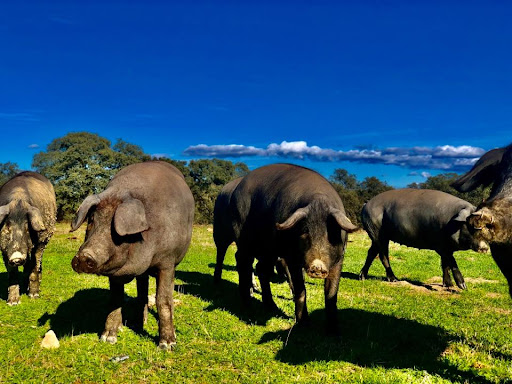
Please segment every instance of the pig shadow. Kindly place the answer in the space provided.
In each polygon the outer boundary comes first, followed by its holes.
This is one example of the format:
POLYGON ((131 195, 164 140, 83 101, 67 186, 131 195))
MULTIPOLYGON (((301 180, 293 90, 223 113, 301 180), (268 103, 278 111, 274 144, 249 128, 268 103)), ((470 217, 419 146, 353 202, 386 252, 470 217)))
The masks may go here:
MULTIPOLYGON (((271 276, 270 281, 274 283, 282 283, 288 280, 286 277, 283 273, 279 273, 275 267, 274 270, 271 276)), ((223 264, 223 270, 225 271, 229 271, 236 272, 237 270, 236 266, 228 265, 223 264)), ((216 264, 211 262, 208 266, 213 270, 215 269, 216 264)), ((255 267, 254 272, 257 277, 257 272, 255 267)))
POLYGON ((260 340, 259 345, 275 340, 281 340, 284 344, 275 356, 276 360, 292 365, 300 365, 314 361, 344 361, 364 367, 375 367, 422 370, 454 382, 492 383, 476 372, 460 370, 441 357, 452 341, 460 340, 460 337, 451 335, 439 327, 421 324, 411 320, 355 309, 345 309, 338 312, 342 339, 325 336, 318 332, 317 327, 324 327, 324 310, 317 310, 311 313, 311 326, 307 327, 294 326, 291 329, 265 333, 260 340))
POLYGON ((249 305, 247 306, 242 305, 240 297, 238 285, 227 280, 223 280, 218 284, 214 284, 212 275, 205 274, 197 272, 183 271, 176 271, 176 277, 185 283, 179 286, 179 292, 190 294, 210 303, 210 305, 204 310, 211 311, 218 309, 226 310, 236 316, 247 324, 266 325, 271 318, 276 317, 288 318, 290 317, 279 309, 270 310, 265 307, 260 300, 253 297, 249 305))
MULTIPOLYGON (((92 288, 80 290, 76 292, 73 297, 59 305, 54 314, 45 313, 38 320, 38 325, 42 326, 49 322, 51 328, 55 333, 58 338, 69 337, 74 335, 95 333, 99 337, 104 329, 105 323, 109 310, 110 291, 107 289, 92 288)), ((122 310, 123 324, 138 334, 158 342, 158 336, 151 335, 143 329, 140 321, 138 321, 136 299, 125 295, 122 310)), ((156 317, 157 313, 151 308, 148 312, 156 317)))

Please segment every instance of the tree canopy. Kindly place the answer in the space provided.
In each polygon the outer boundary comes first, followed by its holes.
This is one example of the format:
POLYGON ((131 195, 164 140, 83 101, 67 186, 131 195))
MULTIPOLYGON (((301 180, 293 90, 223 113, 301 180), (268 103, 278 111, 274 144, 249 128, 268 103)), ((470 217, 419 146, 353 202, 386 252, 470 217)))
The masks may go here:
POLYGON ((92 133, 84 132, 74 132, 53 140, 47 147, 47 151, 39 152, 34 156, 32 166, 36 171, 46 176, 54 185, 58 203, 58 218, 71 217, 87 195, 100 193, 118 170, 127 165, 138 162, 149 160, 150 156, 146 155, 140 147, 127 143, 119 139, 113 147, 109 140, 92 133))
POLYGON ((20 172, 20 171, 19 167, 17 163, 9 162, 5 162, 7 163, 0 163, 0 185, 2 185, 12 177, 16 174, 20 172))
POLYGON ((329 178, 331 183, 342 199, 347 215, 353 223, 359 225, 361 224, 360 213, 363 206, 366 202, 378 194, 393 188, 386 183, 374 176, 368 177, 361 181, 358 181, 355 175, 348 173, 348 171, 344 169, 335 169, 332 176, 329 178))
POLYGON ((460 175, 453 173, 444 173, 437 175, 428 177, 423 183, 412 183, 407 187, 411 188, 430 189, 442 191, 458 197, 469 202, 474 205, 477 206, 489 196, 490 192, 490 187, 485 188, 481 186, 472 191, 463 193, 454 189, 451 185, 460 175))

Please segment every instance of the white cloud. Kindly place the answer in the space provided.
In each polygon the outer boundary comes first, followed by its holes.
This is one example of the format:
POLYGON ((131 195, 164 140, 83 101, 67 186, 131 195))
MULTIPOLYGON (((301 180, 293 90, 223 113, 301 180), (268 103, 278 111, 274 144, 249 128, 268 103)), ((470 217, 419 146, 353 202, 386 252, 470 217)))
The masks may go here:
POLYGON ((31 149, 36 149, 40 147, 38 144, 31 144, 27 147, 31 149))
POLYGON ((421 176, 425 178, 429 178, 431 175, 431 173, 427 172, 421 172, 421 176))
POLYGON ((452 146, 448 145, 433 147, 392 147, 381 149, 374 148, 370 149, 357 149, 346 151, 335 150, 316 146, 310 146, 304 141, 284 141, 279 144, 271 143, 265 148, 235 144, 225 145, 214 145, 210 146, 203 144, 188 147, 184 152, 185 155, 195 157, 217 157, 221 158, 234 157, 264 156, 285 158, 308 159, 316 161, 328 162, 347 161, 352 162, 394 165, 406 168, 417 169, 432 169, 448 171, 453 170, 465 170, 471 167, 485 151, 481 148, 468 146, 452 146))

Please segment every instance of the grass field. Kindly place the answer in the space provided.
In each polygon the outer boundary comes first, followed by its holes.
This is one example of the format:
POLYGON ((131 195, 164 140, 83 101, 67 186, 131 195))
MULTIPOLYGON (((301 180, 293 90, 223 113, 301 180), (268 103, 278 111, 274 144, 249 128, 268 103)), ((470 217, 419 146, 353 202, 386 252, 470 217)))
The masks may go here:
MULTIPOLYGON (((324 336, 323 286, 321 281, 308 279, 307 283, 308 305, 312 320, 311 328, 294 327, 294 306, 287 283, 277 279, 272 285, 273 295, 282 313, 270 314, 264 311, 258 293, 249 311, 243 311, 239 304, 233 246, 229 249, 225 263, 222 286, 216 288, 212 283, 215 253, 210 227, 196 226, 189 253, 178 268, 175 316, 178 344, 173 353, 159 351, 156 345, 158 335, 156 309, 152 308, 144 333, 136 333, 130 327, 133 314, 130 310, 136 293, 134 281, 127 285, 124 317, 127 324, 119 334, 117 345, 99 343, 98 334, 103 330, 108 300, 108 278, 75 274, 70 263, 83 238, 83 232, 70 234, 66 225, 60 224, 45 253, 41 298, 32 300, 23 294, 21 305, 9 308, 5 302, 7 294, 7 274, 2 264, 0 273, 0 383, 122 383, 145 382, 207 383, 229 382, 252 383, 453 383, 512 383, 512 307, 505 281, 489 254, 483 255, 468 251, 455 254, 468 286, 467 291, 441 289, 440 257, 432 251, 422 251, 393 244, 390 251, 392 266, 401 283, 384 282, 384 269, 377 259, 371 267, 368 281, 360 282, 357 277, 370 243, 364 232, 351 235, 346 254, 338 301, 341 340, 324 336), (40 347, 42 336, 52 328, 60 340, 60 349, 46 350, 40 347), (128 354, 128 360, 116 363, 111 358, 128 354)), ((155 292, 154 279, 150 279, 150 291, 155 292)))

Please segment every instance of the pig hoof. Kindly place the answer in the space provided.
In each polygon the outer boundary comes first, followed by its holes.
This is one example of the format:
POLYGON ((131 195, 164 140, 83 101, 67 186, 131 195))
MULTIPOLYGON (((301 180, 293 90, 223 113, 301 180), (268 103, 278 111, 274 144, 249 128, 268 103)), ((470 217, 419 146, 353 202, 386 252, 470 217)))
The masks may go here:
POLYGON ((176 342, 170 342, 168 343, 164 341, 162 342, 160 342, 158 347, 160 350, 167 351, 172 351, 176 346, 176 342))
POLYGON ((28 297, 32 299, 36 298, 39 298, 40 296, 40 294, 38 293, 30 293, 29 292, 28 297))
POLYGON ((101 343, 102 342, 106 342, 111 344, 115 344, 117 341, 117 337, 116 335, 112 335, 102 334, 100 338, 101 343))
POLYGON ((359 280, 363 281, 367 279, 367 274, 361 271, 359 275, 359 280))
POLYGON ((461 282, 463 283, 457 283, 457 285, 460 289, 464 290, 468 288, 467 287, 465 283, 466 282, 461 282))
POLYGON ((7 303, 8 306, 13 306, 18 305, 20 304, 20 300, 18 299, 16 300, 8 300, 7 303))

